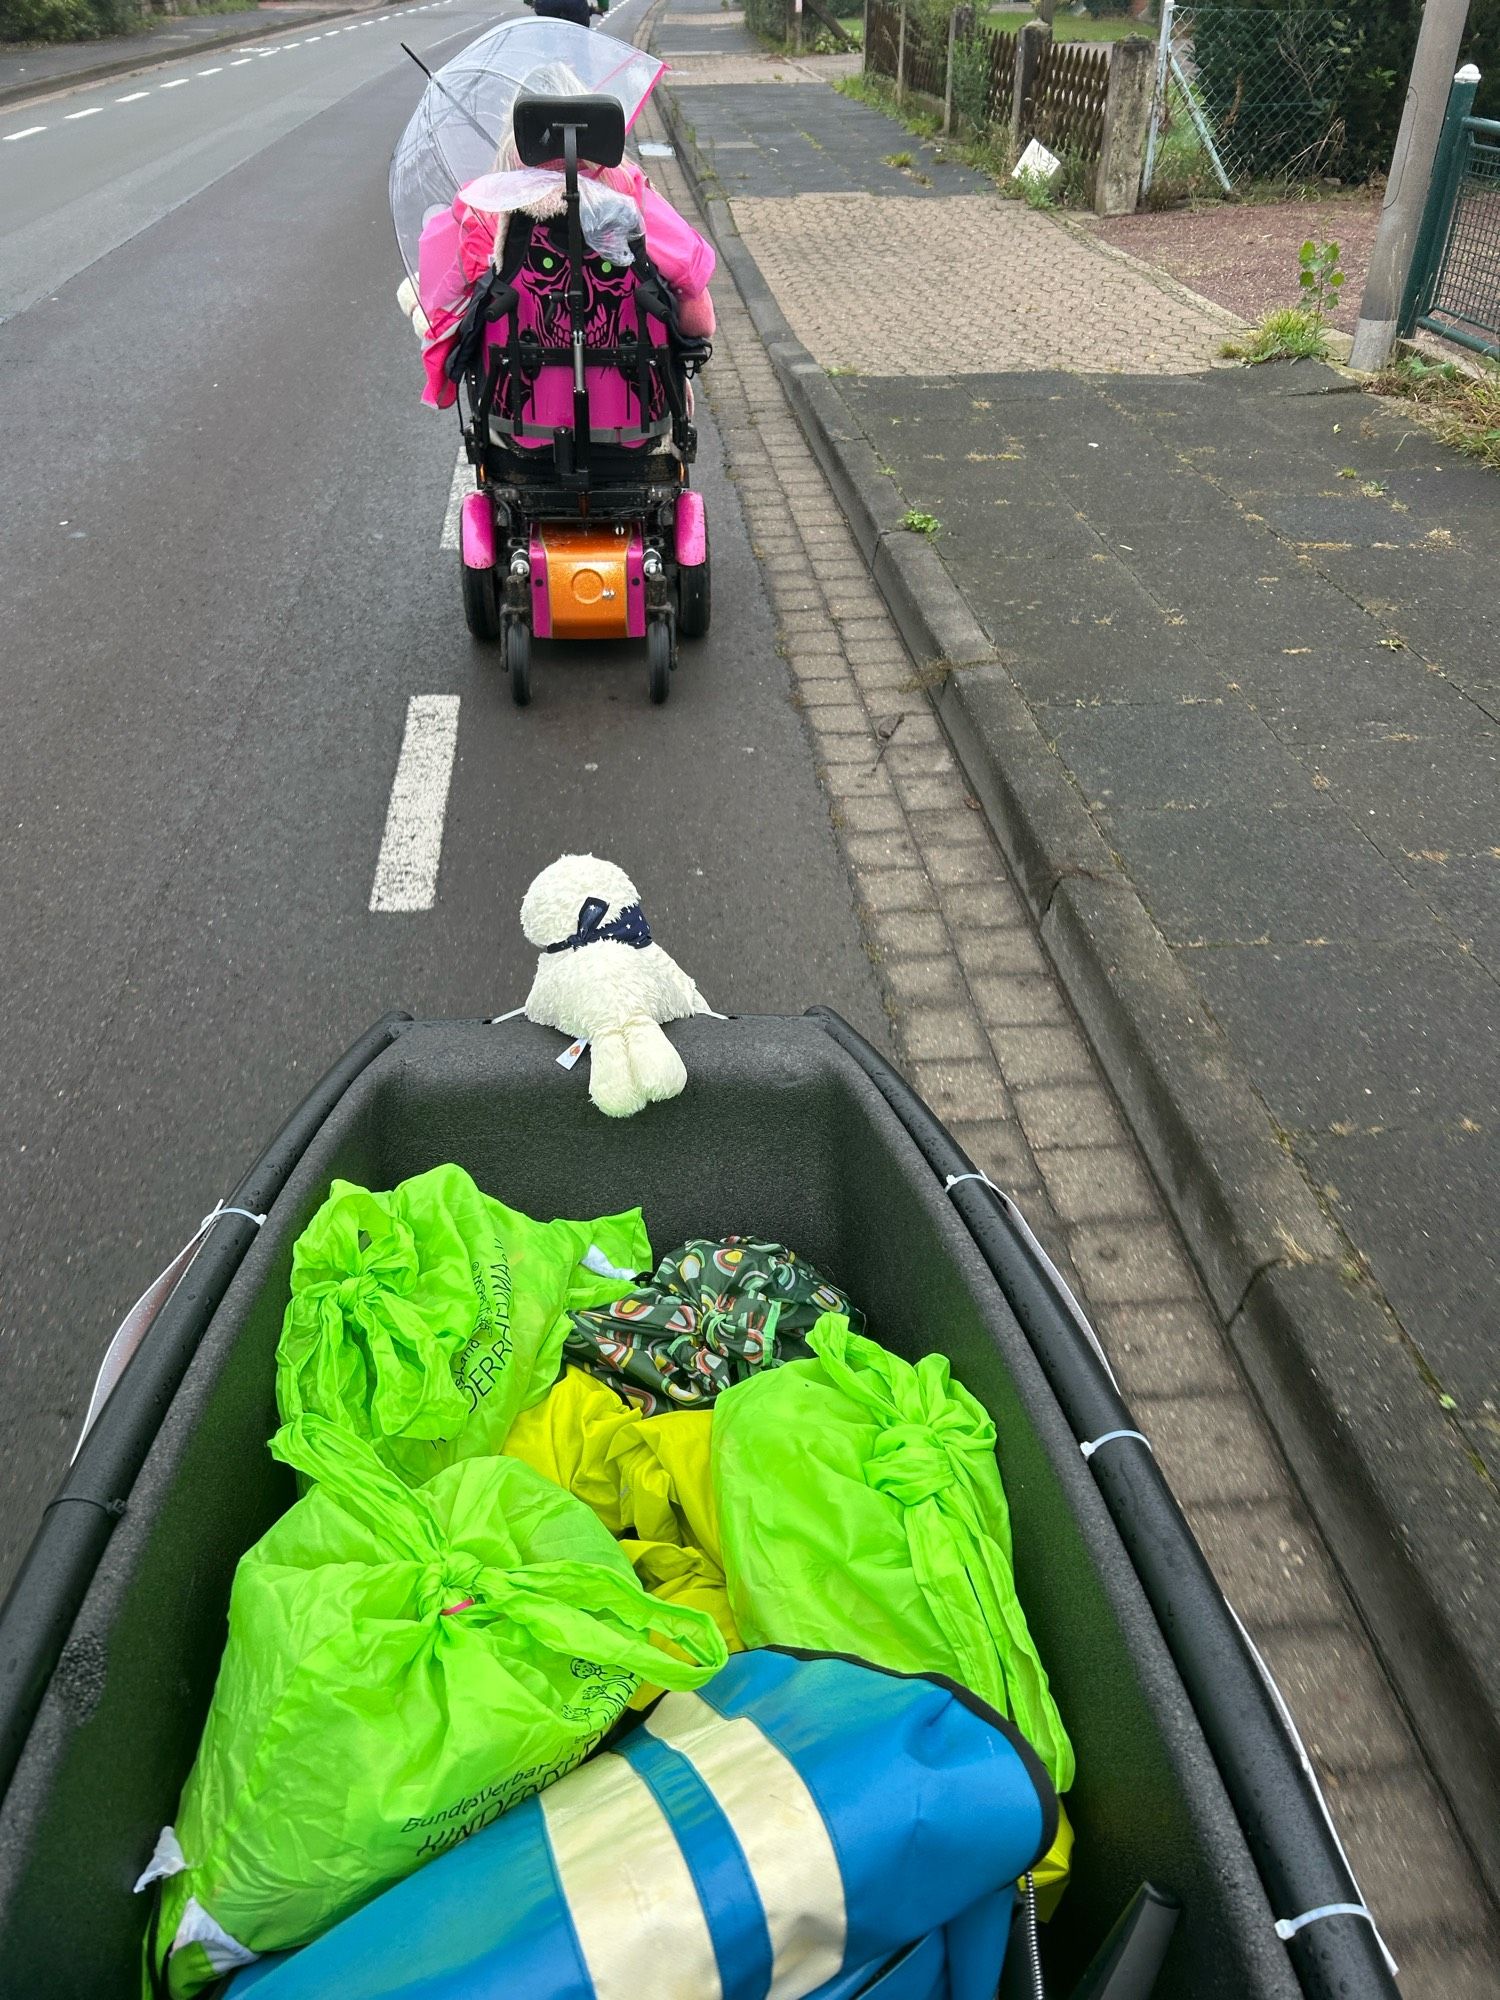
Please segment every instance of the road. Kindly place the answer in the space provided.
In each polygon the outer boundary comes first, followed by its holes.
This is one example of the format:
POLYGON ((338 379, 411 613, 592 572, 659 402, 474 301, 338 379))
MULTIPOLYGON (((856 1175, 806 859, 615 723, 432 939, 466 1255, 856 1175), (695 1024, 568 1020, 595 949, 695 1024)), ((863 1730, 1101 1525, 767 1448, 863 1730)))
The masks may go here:
MULTIPOLYGON (((715 535, 715 633, 685 657, 668 707, 648 707, 644 661, 631 649, 538 651, 533 707, 516 712, 492 656, 463 630, 455 555, 443 546, 458 427, 420 406, 417 353, 392 298, 400 274, 386 201, 386 160, 418 92, 401 40, 435 63, 497 18, 496 10, 437 0, 23 106, 0 115, 0 631, 0 997, 8 1040, 0 1081, 0 1586, 8 1580, 71 1446, 97 1360, 116 1319, 333 1055, 387 1006, 472 1016, 519 1005, 531 972, 516 913, 527 881, 559 851, 588 848, 617 858, 639 881, 656 931, 720 1009, 776 1012, 825 1000, 880 1034, 880 999, 718 438, 706 421, 701 466, 715 535), (409 703, 424 694, 457 698, 456 745, 431 908, 399 912, 369 907, 409 703)), ((610 25, 628 34, 641 0, 629 0, 610 25)))

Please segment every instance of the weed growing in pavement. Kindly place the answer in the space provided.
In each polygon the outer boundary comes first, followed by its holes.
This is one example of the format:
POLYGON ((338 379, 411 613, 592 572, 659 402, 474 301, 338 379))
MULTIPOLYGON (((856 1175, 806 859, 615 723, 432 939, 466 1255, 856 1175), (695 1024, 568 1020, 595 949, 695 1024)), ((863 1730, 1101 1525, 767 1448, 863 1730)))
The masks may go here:
POLYGON ((1035 210, 1051 210, 1057 206, 1051 181, 1046 175, 1033 171, 1026 171, 1012 176, 1015 187, 1027 206, 1035 210))
POLYGON ((884 157, 884 164, 896 169, 909 169, 913 163, 913 155, 908 151, 892 152, 884 157))
POLYGON ((1336 303, 1344 278, 1339 261, 1339 245, 1331 240, 1320 244, 1308 238, 1299 251, 1299 287, 1303 302, 1298 306, 1279 308, 1267 312, 1245 342, 1224 342, 1220 354, 1252 365, 1273 360, 1327 359, 1328 354, 1327 313, 1336 303))
POLYGON ((1326 331, 1321 315, 1303 307, 1279 308, 1265 314, 1248 339, 1242 342, 1226 341, 1219 350, 1222 356, 1252 365, 1276 360, 1326 359, 1328 351, 1326 331))
POLYGON ((937 116, 919 111, 908 105, 903 106, 898 100, 894 85, 887 80, 861 72, 838 80, 833 87, 847 97, 866 104, 896 118, 920 138, 931 139, 941 131, 941 120, 937 116))
POLYGON ((1413 404, 1427 426, 1444 443, 1500 471, 1500 366, 1490 363, 1473 374, 1451 362, 1433 362, 1411 352, 1391 364, 1374 382, 1375 393, 1401 398, 1413 404))
POLYGON ((1304 307, 1324 319, 1337 307, 1339 292, 1347 279, 1340 263, 1340 245, 1335 241, 1327 241, 1320 244, 1309 238, 1302 245, 1299 252, 1299 286, 1304 307))
POLYGON ((929 538, 939 533, 941 526, 939 519, 930 513, 912 508, 908 509, 902 520, 903 529, 929 538))

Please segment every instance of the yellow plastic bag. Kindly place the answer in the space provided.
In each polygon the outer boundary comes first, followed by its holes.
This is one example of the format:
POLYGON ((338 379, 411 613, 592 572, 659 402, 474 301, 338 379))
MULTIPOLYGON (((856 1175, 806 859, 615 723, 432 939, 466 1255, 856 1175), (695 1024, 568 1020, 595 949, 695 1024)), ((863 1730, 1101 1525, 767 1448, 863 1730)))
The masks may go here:
POLYGON ((548 1394, 514 1418, 503 1447, 504 1454, 521 1460, 590 1506, 613 1535, 620 1536, 631 1523, 622 1513, 619 1481, 610 1450, 622 1431, 637 1423, 636 1412, 602 1383, 575 1367, 566 1367, 548 1394))
MULTIPOLYGON (((544 1400, 516 1417, 504 1449, 588 1504, 617 1538, 645 1590, 660 1601, 705 1612, 713 1618, 731 1651, 744 1650, 728 1600, 711 1474, 711 1410, 679 1411, 645 1418, 598 1379, 570 1366, 544 1400)), ((661 1691, 643 1685, 630 1705, 645 1706, 661 1691)))

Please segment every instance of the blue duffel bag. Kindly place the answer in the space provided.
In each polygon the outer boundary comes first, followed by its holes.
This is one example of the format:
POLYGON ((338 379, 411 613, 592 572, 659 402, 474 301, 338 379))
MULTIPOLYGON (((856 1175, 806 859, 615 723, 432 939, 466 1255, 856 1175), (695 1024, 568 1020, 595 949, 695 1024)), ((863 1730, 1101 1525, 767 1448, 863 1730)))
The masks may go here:
POLYGON ((669 1693, 613 1747, 466 1839, 465 1801, 455 1802, 452 1847, 301 1952, 262 1961, 235 1978, 233 2000, 609 2000, 992 2000, 1004 1960, 1018 1881, 1049 1849, 1057 1829, 1058 1803, 1042 1765, 1011 1724, 949 1681, 893 1674, 841 1657, 762 1649, 738 1655, 698 1694, 669 1693))

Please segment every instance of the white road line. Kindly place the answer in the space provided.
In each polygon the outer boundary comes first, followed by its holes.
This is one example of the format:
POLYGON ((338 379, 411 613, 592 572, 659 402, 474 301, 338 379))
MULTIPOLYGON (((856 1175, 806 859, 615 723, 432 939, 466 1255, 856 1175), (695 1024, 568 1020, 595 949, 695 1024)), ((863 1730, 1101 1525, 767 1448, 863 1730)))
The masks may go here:
POLYGON ((286 50, 291 50, 301 46, 300 41, 287 44, 281 46, 286 50))
POLYGON ((371 912, 410 912, 430 909, 434 906, 448 796, 455 754, 460 697, 453 695, 419 695, 410 697, 402 746, 389 800, 388 812, 369 905, 371 912))
POLYGON ((456 465, 438 547, 443 551, 458 551, 460 544, 460 517, 464 497, 474 486, 471 468, 466 453, 461 451, 456 465))
POLYGON ((176 78, 157 87, 163 91, 185 86, 192 79, 184 78, 176 78))
POLYGON ((221 73, 224 66, 213 66, 197 73, 199 77, 206 77, 221 73))
POLYGON ((94 115, 98 115, 104 107, 95 106, 83 109, 70 114, 65 114, 65 122, 73 122, 94 115))
POLYGON ((248 57, 242 57, 231 63, 229 67, 245 66, 251 62, 252 58, 248 57))
POLYGON ((118 104, 125 104, 141 100, 149 95, 149 91, 141 90, 121 96, 114 101, 118 104))
POLYGON ((36 125, 3 135, 3 143, 11 143, 35 135, 48 129, 45 125, 36 125))

